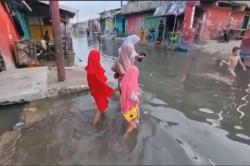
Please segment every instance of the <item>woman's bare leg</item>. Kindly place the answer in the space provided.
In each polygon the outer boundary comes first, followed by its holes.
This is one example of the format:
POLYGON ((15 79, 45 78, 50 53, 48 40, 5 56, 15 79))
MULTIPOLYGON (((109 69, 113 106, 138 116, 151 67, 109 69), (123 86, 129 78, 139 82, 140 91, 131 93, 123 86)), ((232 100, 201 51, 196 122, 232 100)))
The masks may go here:
POLYGON ((127 127, 127 129, 123 136, 124 137, 126 138, 133 130, 134 128, 134 126, 130 125, 127 127))
POLYGON ((93 119, 92 124, 95 126, 100 120, 102 112, 101 114, 101 112, 97 110, 93 119))

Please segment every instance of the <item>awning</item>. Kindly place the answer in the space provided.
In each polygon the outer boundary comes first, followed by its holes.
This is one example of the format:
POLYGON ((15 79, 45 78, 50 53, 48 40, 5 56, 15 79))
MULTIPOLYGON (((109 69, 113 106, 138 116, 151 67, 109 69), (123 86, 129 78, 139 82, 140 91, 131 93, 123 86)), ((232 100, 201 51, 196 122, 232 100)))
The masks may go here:
POLYGON ((184 13, 184 12, 186 5, 187 1, 163 1, 159 2, 158 6, 155 11, 154 14, 154 16, 158 16, 171 15, 179 15, 183 13, 184 13))

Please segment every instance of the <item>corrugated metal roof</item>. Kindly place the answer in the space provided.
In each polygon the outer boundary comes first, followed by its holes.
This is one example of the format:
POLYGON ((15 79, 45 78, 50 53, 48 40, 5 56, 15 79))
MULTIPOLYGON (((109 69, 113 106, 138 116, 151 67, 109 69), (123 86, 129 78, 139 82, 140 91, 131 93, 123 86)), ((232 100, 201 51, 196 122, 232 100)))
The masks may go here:
POLYGON ((246 4, 249 8, 250 6, 250 1, 238 1, 232 0, 232 2, 237 3, 246 4))
POLYGON ((121 13, 121 8, 116 8, 118 9, 113 9, 101 12, 100 15, 101 18, 105 18, 112 17, 116 15, 121 13))
POLYGON ((128 1, 128 3, 126 5, 122 6, 121 11, 122 14, 126 14, 137 13, 143 12, 151 10, 153 10, 159 5, 157 4, 161 1, 128 1))
POLYGON ((250 1, 244 1, 230 0, 217 0, 220 2, 228 3, 234 6, 234 5, 239 6, 245 5, 249 7, 250 7, 250 1))
MULTIPOLYGON (((67 6, 59 4, 60 9, 70 13, 74 16, 76 14, 77 10, 67 6)), ((44 4, 49 5, 49 1, 39 1, 39 3, 43 3, 44 4)))
POLYGON ((187 1, 163 1, 159 3, 158 6, 155 11, 154 16, 158 16, 171 15, 176 15, 176 14, 178 15, 184 13, 184 12, 186 5, 187 1))

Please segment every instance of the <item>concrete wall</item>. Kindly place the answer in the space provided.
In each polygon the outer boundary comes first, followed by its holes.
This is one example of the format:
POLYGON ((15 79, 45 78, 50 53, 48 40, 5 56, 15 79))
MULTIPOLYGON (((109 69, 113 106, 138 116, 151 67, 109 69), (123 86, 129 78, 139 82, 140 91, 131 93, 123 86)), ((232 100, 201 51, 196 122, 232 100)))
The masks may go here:
POLYGON ((3 2, 0 2, 0 28, 1 26, 0 33, 0 47, 1 53, 3 57, 7 71, 9 69, 15 68, 14 61, 14 54, 13 45, 15 40, 20 40, 21 37, 20 36, 15 28, 11 17, 8 12, 4 6, 5 6, 3 2))

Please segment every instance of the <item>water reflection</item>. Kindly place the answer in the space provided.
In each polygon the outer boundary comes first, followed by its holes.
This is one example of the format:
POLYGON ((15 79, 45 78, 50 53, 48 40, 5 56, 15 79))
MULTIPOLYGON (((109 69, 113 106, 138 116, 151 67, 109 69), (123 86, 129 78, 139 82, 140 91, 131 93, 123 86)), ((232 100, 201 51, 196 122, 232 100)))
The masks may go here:
MULTIPOLYGON (((126 165, 143 164, 166 165, 170 164, 181 165, 198 164, 209 165, 242 164, 249 165, 250 161, 249 155, 250 151, 249 109, 249 85, 249 72, 242 73, 232 86, 219 77, 226 75, 225 70, 219 67, 209 56, 194 51, 189 54, 167 51, 161 48, 153 48, 142 45, 137 48, 146 51, 148 56, 139 67, 141 71, 140 84, 142 95, 141 114, 142 116, 138 132, 133 133, 126 141, 120 137, 124 131, 124 121, 120 115, 119 96, 113 96, 106 114, 103 118, 100 126, 96 128, 90 127, 89 122, 95 111, 95 105, 89 93, 84 93, 79 96, 71 96, 44 100, 32 103, 38 110, 41 108, 54 113, 47 118, 22 131, 22 136, 16 145, 16 152, 11 159, 11 164, 20 163, 24 165, 33 165, 38 163, 47 164, 79 165, 86 164, 126 165), (202 77, 198 74, 208 73, 208 77, 202 77), (214 76, 217 72, 221 75, 214 76), (236 109, 244 113, 244 116, 236 109)), ((86 66, 89 48, 95 47, 96 40, 90 41, 89 46, 86 38, 73 38, 76 56, 83 61, 76 60, 76 64, 86 66)), ((103 55, 101 59, 110 83, 116 86, 110 67, 116 56, 103 55)))

